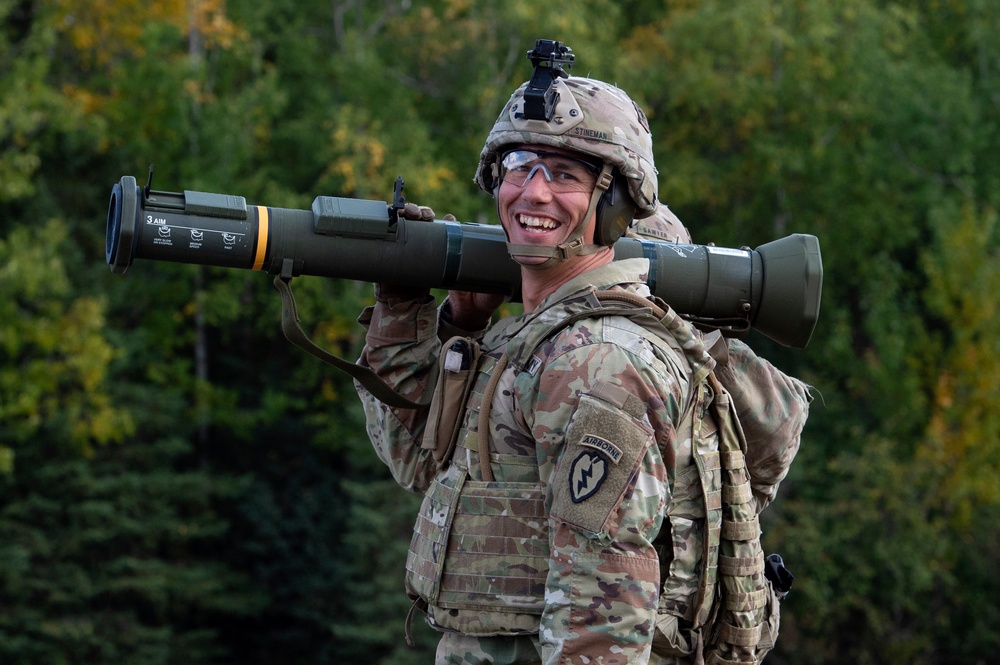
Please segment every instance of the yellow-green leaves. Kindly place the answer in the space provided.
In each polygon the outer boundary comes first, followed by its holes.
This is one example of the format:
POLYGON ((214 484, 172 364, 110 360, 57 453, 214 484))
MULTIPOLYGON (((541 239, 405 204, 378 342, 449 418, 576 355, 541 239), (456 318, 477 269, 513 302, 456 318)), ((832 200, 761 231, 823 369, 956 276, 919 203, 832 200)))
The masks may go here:
POLYGON ((36 228, 20 226, 0 241, 0 470, 9 470, 18 446, 28 444, 43 432, 88 455, 95 445, 122 440, 132 432, 132 425, 127 409, 113 403, 106 383, 108 368, 116 353, 107 339, 102 299, 96 295, 73 297, 69 276, 65 271, 60 254, 67 246, 67 227, 61 222, 51 221, 36 228))

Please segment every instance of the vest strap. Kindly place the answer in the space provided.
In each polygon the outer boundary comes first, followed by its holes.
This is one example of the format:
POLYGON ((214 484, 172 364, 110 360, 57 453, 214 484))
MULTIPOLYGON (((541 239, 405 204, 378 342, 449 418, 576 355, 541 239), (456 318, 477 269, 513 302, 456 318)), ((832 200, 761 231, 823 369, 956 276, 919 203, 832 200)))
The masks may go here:
POLYGON ((759 643, 761 635, 761 624, 751 628, 741 628, 733 625, 725 621, 720 628, 720 639, 735 645, 745 647, 753 647, 759 643))
POLYGON ((728 520, 724 520, 722 524, 722 537, 727 540, 732 541, 748 541, 753 540, 759 537, 761 532, 757 518, 755 516, 751 521, 745 522, 735 522, 728 520))
POLYGON ((767 592, 766 588, 762 587, 752 592, 736 593, 728 593, 725 597, 725 605, 726 609, 734 612, 750 612, 764 607, 767 599, 767 592))
POLYGON ((738 485, 732 485, 724 484, 722 488, 722 501, 731 505, 748 503, 753 496, 750 484, 749 482, 745 482, 738 485))
POLYGON ((734 471, 746 468, 745 454, 740 450, 733 451, 721 452, 723 463, 728 470, 734 471))
POLYGON ((493 400, 500 378, 508 363, 507 353, 503 353, 494 366, 488 383, 484 390, 478 418, 478 448, 482 478, 486 482, 494 482, 494 476, 491 465, 489 446, 489 417, 493 400))

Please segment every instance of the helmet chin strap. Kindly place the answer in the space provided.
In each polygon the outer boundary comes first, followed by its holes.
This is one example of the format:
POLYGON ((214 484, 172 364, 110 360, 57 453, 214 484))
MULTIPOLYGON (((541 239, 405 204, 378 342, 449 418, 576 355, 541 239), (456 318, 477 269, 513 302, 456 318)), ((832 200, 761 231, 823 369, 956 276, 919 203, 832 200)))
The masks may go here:
POLYGON ((507 248, 512 258, 524 268, 532 270, 544 270, 558 263, 579 255, 587 255, 596 253, 606 248, 604 245, 586 244, 583 237, 588 223, 595 212, 601 197, 610 186, 612 181, 612 165, 605 163, 599 175, 587 210, 580 223, 573 229, 564 242, 556 246, 519 244, 507 243, 507 248), (545 261, 538 263, 524 262, 524 258, 546 257, 545 261))

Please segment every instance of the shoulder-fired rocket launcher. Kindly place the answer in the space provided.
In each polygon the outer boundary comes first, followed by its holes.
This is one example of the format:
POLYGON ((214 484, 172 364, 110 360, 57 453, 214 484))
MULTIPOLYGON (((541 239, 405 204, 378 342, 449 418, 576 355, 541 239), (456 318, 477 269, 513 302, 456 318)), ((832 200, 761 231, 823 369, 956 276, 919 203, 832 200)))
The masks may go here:
MULTIPOLYGON (((106 260, 114 273, 124 273, 136 258, 258 270, 287 278, 306 275, 504 294, 515 300, 519 299, 520 267, 507 253, 503 229, 497 225, 443 221, 410 221, 397 214, 403 204, 401 179, 397 180, 393 203, 328 196, 317 196, 310 211, 250 205, 240 196, 192 191, 177 193, 140 188, 133 176, 125 176, 112 188, 106 228, 106 260)), ((751 249, 665 243, 643 238, 624 237, 614 245, 615 259, 642 257, 650 259, 649 288, 675 310, 702 328, 720 328, 732 336, 754 329, 785 346, 804 348, 812 335, 819 313, 823 270, 818 238, 796 233, 751 249)))

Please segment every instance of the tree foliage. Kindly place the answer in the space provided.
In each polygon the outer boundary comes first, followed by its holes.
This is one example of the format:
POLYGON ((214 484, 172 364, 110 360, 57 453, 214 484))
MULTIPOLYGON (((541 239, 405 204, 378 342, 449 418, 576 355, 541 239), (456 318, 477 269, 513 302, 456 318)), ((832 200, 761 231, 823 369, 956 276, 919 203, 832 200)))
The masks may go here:
MULTIPOLYGON (((485 133, 509 94, 531 72, 523 55, 537 37, 561 39, 575 49, 575 72, 618 83, 641 103, 652 125, 662 195, 702 242, 753 246, 793 232, 816 234, 822 243, 825 274, 822 317, 808 350, 795 352, 754 336, 753 346, 819 392, 799 457, 765 521, 765 547, 782 552, 798 579, 783 609, 782 636, 768 663, 983 663, 1000 649, 996 575, 1000 539, 1000 376, 997 207, 1000 202, 1000 10, 989 0, 925 3, 912 0, 585 0, 568 7, 523 1, 402 0, 314 2, 0 0, 0 497, 0 652, 3 662, 214 663, 429 662, 436 637, 415 620, 416 650, 404 646, 403 562, 418 498, 396 489, 371 451, 352 382, 289 345, 278 331, 279 301, 266 275, 205 267, 137 262, 124 278, 110 275, 101 258, 108 188, 125 173, 143 178, 152 162, 156 189, 228 192, 270 206, 304 208, 319 194, 386 199, 402 174, 408 198, 470 221, 492 221, 494 203, 471 183, 485 133)), ((361 346, 357 314, 371 297, 365 284, 299 277, 294 283, 304 325, 320 344, 350 358, 361 346)))

